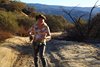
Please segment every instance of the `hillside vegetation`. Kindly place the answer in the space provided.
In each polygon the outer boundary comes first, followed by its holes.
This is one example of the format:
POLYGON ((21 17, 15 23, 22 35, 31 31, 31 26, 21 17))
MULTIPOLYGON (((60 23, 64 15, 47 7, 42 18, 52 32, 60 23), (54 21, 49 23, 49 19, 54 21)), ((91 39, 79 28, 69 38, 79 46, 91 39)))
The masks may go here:
MULTIPOLYGON (((36 22, 35 17, 37 15, 42 13, 40 13, 36 12, 34 7, 30 8, 32 7, 29 7, 24 3, 18 1, 10 0, 0 0, 0 31, 1 37, 0 35, 0 40, 3 40, 7 38, 12 36, 12 35, 23 36, 28 36, 27 30, 28 32, 28 30, 32 25, 33 24, 36 22), (6 34, 6 35, 4 34, 5 32, 6 34), (9 35, 10 33, 11 35, 9 35)), ((66 27, 68 22, 61 16, 49 15, 44 15, 48 18, 47 19, 46 21, 49 26, 50 26, 51 32, 59 32, 64 31, 64 30, 66 27)))
MULTIPOLYGON (((46 60, 48 64, 48 67, 100 67, 100 35, 100 15, 99 13, 91 19, 89 23, 81 18, 75 18, 71 17, 71 14, 65 11, 65 15, 69 15, 74 21, 75 22, 71 23, 62 16, 54 15, 49 15, 42 13, 36 12, 35 8, 33 7, 29 7, 24 3, 14 0, 0 0, 0 67, 34 67, 33 54, 33 49, 32 42, 29 41, 28 32, 27 34, 28 29, 37 21, 35 19, 36 15, 40 14, 44 14, 47 18, 46 23, 49 25, 51 32, 56 32, 51 34, 52 39, 51 40, 47 42, 45 56, 46 54, 46 60), (99 43, 95 42, 93 41, 98 41, 99 43), (89 37, 86 37, 87 36, 89 37), (72 41, 73 40, 75 41, 72 41), (79 42, 80 41, 82 42, 79 42)), ((39 63, 40 67, 42 67, 40 60, 39 58, 39 63)))
MULTIPOLYGON (((51 32, 67 32, 67 37, 64 37, 64 39, 69 40, 73 40, 73 39, 77 41, 96 40, 100 41, 100 35, 99 37, 100 31, 99 33, 100 28, 99 25, 100 27, 99 20, 100 22, 99 18, 100 14, 99 13, 97 14, 93 17, 92 16, 92 12, 88 13, 90 18, 89 17, 88 21, 84 20, 82 17, 86 15, 82 14, 79 17, 79 18, 74 17, 70 11, 70 9, 68 13, 65 9, 60 9, 65 13, 63 14, 69 16, 69 18, 74 22, 71 22, 67 20, 62 16, 46 14, 38 12, 35 9, 37 8, 27 6, 27 4, 17 1, 11 0, 0 0, 0 34, 2 34, 0 38, 0 40, 4 40, 6 38, 11 37, 11 35, 24 36, 28 36, 28 33, 27 32, 30 27, 36 22, 35 17, 36 15, 40 14, 44 14, 47 18, 46 22, 50 28, 51 32), (3 32, 7 34, 8 32, 8 35, 3 34, 3 32), (9 35, 10 33, 10 37, 9 35)), ((95 4, 94 6, 96 6, 95 4)))

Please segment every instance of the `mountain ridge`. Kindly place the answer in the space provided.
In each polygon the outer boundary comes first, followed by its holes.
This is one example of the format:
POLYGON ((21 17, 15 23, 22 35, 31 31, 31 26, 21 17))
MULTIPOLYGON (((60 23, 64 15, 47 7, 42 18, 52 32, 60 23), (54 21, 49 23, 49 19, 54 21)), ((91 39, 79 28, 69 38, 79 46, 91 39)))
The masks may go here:
MULTIPOLYGON (((35 3, 37 4, 30 3, 26 4, 30 7, 35 7, 36 11, 42 13, 52 15, 56 15, 60 16, 58 15, 62 16, 68 20, 71 21, 70 17, 66 14, 63 12, 62 8, 68 12, 72 10, 73 8, 73 11, 71 13, 72 16, 78 18, 82 15, 84 14, 86 15, 82 18, 84 19, 88 19, 90 11, 92 7, 79 7, 75 6, 77 7, 71 6, 66 6, 54 5, 50 5, 35 3)), ((93 11, 93 12, 92 16, 96 15, 95 14, 100 12, 100 8, 95 8, 93 11)))

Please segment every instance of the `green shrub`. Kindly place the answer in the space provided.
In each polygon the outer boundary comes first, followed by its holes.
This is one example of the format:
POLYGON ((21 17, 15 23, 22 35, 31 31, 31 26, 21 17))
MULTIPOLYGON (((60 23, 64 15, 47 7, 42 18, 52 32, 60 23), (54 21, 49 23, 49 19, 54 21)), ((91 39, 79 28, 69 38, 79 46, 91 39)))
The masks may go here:
POLYGON ((92 19, 91 23, 91 27, 92 27, 89 35, 91 38, 100 39, 100 13, 97 13, 92 19))
POLYGON ((12 11, 20 11, 26 7, 26 4, 21 2, 13 1, 9 4, 9 10, 12 11))
POLYGON ((18 35, 23 36, 27 36, 29 34, 27 32, 32 25, 33 25, 34 21, 34 19, 23 15, 19 15, 18 17, 17 15, 17 20, 19 27, 19 31, 17 33, 18 35))
POLYGON ((47 15, 47 20, 46 21, 52 32, 55 32, 64 31, 64 29, 65 29, 67 25, 67 21, 61 16, 51 15, 47 15))
POLYGON ((16 21, 16 16, 13 16, 15 15, 11 12, 0 11, 0 28, 6 31, 15 32, 17 32, 19 28, 19 27, 16 21))
POLYGON ((26 30, 30 28, 32 25, 34 21, 34 20, 28 17, 22 17, 24 18, 19 18, 17 19, 18 23, 19 26, 23 26, 26 30))
POLYGON ((0 3, 8 3, 12 0, 0 0, 0 3))
POLYGON ((20 28, 18 32, 16 34, 19 36, 28 36, 28 33, 26 29, 25 31, 25 27, 21 26, 20 27, 20 28))

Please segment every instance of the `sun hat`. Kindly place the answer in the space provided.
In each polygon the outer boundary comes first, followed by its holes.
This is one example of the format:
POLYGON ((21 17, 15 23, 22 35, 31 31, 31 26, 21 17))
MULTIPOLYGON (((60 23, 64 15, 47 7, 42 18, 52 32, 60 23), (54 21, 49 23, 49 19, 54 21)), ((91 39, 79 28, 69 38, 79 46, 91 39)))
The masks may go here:
POLYGON ((40 18, 44 18, 42 19, 46 20, 46 17, 43 15, 41 14, 36 16, 36 20, 40 18))

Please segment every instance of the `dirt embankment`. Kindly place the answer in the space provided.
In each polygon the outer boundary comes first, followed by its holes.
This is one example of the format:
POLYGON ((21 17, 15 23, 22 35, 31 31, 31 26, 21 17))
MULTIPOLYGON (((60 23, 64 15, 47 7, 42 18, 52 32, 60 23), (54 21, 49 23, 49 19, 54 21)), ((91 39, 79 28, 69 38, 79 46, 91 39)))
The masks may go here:
MULTIPOLYGON (((100 44, 91 44, 81 43, 69 41, 57 40, 51 40, 51 41, 47 43, 46 56, 48 64, 48 67, 100 67, 100 44)), ((0 67, 34 67, 33 57, 33 53, 31 45, 29 42, 29 39, 26 37, 16 37, 8 39, 3 43, 0 43, 0 67)), ((40 66, 41 67, 41 62, 39 62, 40 66)))

